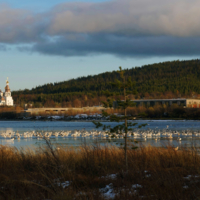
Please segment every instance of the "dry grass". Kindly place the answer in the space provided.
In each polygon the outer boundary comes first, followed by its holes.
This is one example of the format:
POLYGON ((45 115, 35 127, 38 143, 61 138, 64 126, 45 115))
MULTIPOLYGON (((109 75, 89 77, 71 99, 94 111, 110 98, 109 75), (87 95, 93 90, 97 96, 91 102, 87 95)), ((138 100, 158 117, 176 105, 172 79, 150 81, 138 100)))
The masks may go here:
POLYGON ((100 147, 99 145, 91 146, 84 146, 78 149, 68 148, 53 148, 51 144, 47 142, 47 147, 35 151, 29 150, 18 150, 10 147, 0 146, 0 199, 58 199, 62 200, 81 199, 101 200, 106 199, 105 192, 99 190, 112 183, 112 191, 116 194, 113 198, 117 200, 138 199, 161 199, 165 200, 186 199, 200 199, 200 157, 195 149, 191 151, 185 149, 177 151, 172 147, 165 148, 143 147, 133 150, 128 151, 129 168, 128 172, 125 172, 124 159, 124 150, 116 147, 100 147), (63 188, 61 184, 68 180, 69 185, 63 188), (135 183, 143 187, 134 188, 135 183), (107 175, 115 174, 114 178, 107 175), (184 178, 189 175, 192 177, 184 178))

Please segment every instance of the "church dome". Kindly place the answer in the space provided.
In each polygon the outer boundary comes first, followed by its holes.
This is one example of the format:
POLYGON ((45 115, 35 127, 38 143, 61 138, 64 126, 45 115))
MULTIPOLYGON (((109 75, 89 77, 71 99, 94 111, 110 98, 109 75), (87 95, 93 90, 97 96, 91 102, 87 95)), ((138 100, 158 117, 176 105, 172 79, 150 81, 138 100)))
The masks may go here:
POLYGON ((5 90, 5 92, 10 92, 10 90, 9 85, 6 85, 5 90))

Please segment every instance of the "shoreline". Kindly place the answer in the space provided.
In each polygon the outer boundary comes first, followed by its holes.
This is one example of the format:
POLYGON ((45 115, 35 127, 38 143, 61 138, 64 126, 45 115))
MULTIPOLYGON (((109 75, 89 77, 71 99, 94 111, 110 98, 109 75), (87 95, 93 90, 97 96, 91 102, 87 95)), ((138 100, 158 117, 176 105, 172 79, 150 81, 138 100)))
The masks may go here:
MULTIPOLYGON (((110 120, 102 119, 50 119, 46 118, 36 119, 33 118, 29 119, 25 118, 27 119, 21 118, 8 119, 4 118, 6 119, 0 119, 0 121, 58 121, 75 122, 91 122, 95 121, 106 122, 110 122, 110 120)), ((196 119, 192 118, 188 119, 182 118, 137 118, 139 119, 134 119, 129 121, 135 121, 139 120, 144 121, 142 120, 151 121, 190 121, 188 120, 195 121, 199 121, 200 119, 196 119)))

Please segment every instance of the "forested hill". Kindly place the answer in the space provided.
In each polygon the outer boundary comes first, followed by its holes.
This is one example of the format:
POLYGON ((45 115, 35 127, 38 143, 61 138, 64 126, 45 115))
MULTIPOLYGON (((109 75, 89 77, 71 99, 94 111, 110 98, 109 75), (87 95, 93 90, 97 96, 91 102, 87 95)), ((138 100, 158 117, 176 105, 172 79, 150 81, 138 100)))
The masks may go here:
MULTIPOLYGON (((156 93, 163 94, 166 92, 178 93, 182 95, 187 95, 191 94, 191 92, 200 94, 200 60, 191 60, 189 61, 178 61, 166 62, 142 66, 143 67, 137 67, 130 69, 125 69, 125 73, 127 76, 131 76, 132 80, 136 82, 136 93, 144 95, 146 92, 150 95, 156 93)), ((113 88, 109 83, 119 78, 119 74, 115 71, 112 72, 106 72, 98 75, 83 77, 62 82, 52 84, 52 83, 37 87, 30 90, 17 91, 13 92, 14 98, 19 98, 19 96, 28 95, 36 95, 43 94, 46 96, 47 100, 49 95, 55 101, 68 101, 69 99, 66 95, 87 95, 100 96, 105 95, 107 91, 111 91, 118 96, 120 92, 113 88), (54 97, 60 93, 60 100, 54 97)), ((115 70, 118 70, 117 66, 115 70)), ((134 91, 134 88, 130 89, 134 91)))
MULTIPOLYGON (((161 92, 170 91, 175 92, 178 90, 179 92, 184 94, 192 91, 200 93, 200 60, 193 60, 191 61, 179 61, 167 62, 143 66, 125 70, 125 74, 132 77, 132 80, 136 82, 136 87, 138 92, 149 92, 147 93, 156 92, 161 92)), ((97 75, 92 76, 82 77, 63 82, 56 83, 52 84, 52 83, 41 86, 36 87, 31 90, 26 90, 19 92, 15 92, 15 94, 23 93, 24 94, 50 94, 55 93, 78 92, 90 92, 94 91, 99 92, 112 89, 109 83, 119 78, 119 74, 114 71, 112 72, 108 72, 97 75)))

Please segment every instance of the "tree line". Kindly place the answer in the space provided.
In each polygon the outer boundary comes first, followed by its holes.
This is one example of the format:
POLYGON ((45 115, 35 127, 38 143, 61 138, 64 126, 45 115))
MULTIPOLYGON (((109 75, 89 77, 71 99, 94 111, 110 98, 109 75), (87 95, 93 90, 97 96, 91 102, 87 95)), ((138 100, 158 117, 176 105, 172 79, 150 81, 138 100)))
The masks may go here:
MULTIPOLYGON (((109 96, 120 99, 123 95, 121 91, 109 84, 120 77, 116 70, 112 72, 107 72, 93 76, 81 77, 62 82, 51 83, 36 87, 29 90, 27 89, 13 92, 13 97, 16 104, 30 103, 36 107, 40 107, 44 106, 49 107, 53 106, 70 107, 78 107, 100 105, 102 100, 104 100, 109 96)), ((166 62, 147 65, 140 67, 136 67, 129 69, 125 69, 124 75, 128 78, 128 75, 135 84, 135 88, 129 88, 128 92, 132 94, 130 99, 150 98, 165 98, 188 97, 196 97, 200 92, 200 60, 181 61, 177 60, 177 61, 166 62)))

